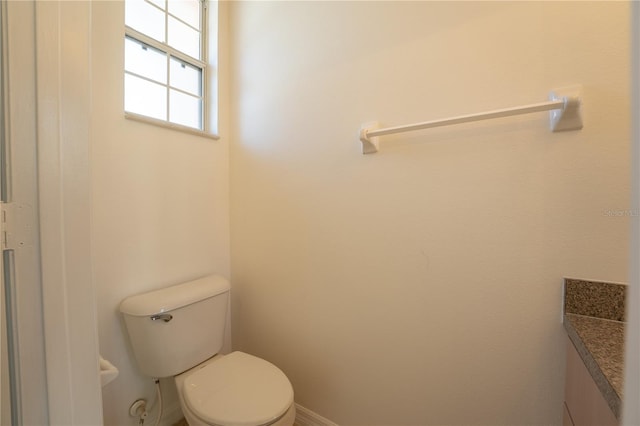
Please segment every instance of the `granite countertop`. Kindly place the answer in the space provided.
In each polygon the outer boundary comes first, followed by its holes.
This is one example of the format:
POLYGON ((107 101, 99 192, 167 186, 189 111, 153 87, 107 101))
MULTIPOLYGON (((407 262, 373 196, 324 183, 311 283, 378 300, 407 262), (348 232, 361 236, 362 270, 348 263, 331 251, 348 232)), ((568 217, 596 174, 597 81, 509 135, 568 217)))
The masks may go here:
POLYGON ((623 394, 624 362, 624 327, 626 286, 621 284, 605 283, 581 280, 565 279, 564 326, 570 338, 588 370, 616 418, 621 419, 621 402, 623 394))

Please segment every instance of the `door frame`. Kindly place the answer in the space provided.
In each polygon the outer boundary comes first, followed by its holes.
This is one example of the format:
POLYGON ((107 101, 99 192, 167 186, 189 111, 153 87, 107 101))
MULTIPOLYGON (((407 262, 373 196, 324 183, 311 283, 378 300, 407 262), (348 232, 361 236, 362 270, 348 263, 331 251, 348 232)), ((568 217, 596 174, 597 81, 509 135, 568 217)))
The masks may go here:
POLYGON ((91 1, 35 1, 35 10, 37 74, 37 102, 38 161, 43 309, 48 391, 49 420, 51 425, 102 425, 102 405, 100 381, 96 303, 91 263, 90 181, 91 71, 91 1))

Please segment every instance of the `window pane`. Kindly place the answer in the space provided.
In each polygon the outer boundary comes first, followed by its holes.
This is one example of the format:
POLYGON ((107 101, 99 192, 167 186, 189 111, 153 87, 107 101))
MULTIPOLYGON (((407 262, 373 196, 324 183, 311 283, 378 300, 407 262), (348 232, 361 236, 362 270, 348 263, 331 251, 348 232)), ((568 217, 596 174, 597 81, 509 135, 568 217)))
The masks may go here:
POLYGON ((165 10, 166 3, 165 0, 148 0, 152 3, 156 5, 163 10, 165 10))
POLYGON ((126 0, 125 5, 125 24, 130 27, 140 32, 161 42, 165 42, 165 13, 143 0, 126 0))
POLYGON ((135 113, 163 120, 167 120, 166 105, 167 101, 166 94, 166 87, 140 78, 129 74, 125 74, 125 110, 129 112, 135 113))
POLYGON ((170 65, 170 86, 183 90, 197 96, 201 96, 202 92, 202 70, 199 68, 171 56, 170 65))
POLYGON ((167 82, 167 68, 166 64, 167 58, 166 54, 134 39, 127 37, 125 40, 125 70, 154 80, 164 84, 167 82))
POLYGON ((197 29, 200 29, 200 0, 169 0, 169 13, 173 15, 197 29))
POLYGON ((202 129, 202 106, 200 99, 171 89, 170 92, 170 117, 169 121, 175 123, 180 124, 194 128, 202 129))
POLYGON ((200 59, 200 33, 196 31, 172 17, 168 17, 168 44, 180 51, 197 59, 200 59))

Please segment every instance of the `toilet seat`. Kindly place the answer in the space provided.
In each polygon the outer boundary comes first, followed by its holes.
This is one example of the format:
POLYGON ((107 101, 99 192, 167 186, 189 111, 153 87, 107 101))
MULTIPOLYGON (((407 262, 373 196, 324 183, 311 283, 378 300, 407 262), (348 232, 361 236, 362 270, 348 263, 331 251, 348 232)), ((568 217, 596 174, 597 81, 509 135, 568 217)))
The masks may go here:
POLYGON ((280 369, 267 361, 242 352, 234 352, 193 371, 184 381, 182 387, 185 402, 192 412, 208 424, 230 426, 258 426, 271 424, 284 415, 293 403, 293 389, 288 379, 280 369))

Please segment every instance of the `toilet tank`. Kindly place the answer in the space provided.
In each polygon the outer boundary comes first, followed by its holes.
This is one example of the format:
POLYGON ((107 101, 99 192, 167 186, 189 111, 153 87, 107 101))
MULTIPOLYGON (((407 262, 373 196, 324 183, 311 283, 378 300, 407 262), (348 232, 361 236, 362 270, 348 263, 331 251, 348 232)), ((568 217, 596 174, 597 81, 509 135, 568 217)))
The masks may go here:
POLYGON ((229 282, 221 276, 212 275, 195 280, 154 291, 129 297, 122 301, 120 308, 139 369, 146 375, 157 378, 173 376, 193 367, 219 352, 223 343, 229 291, 229 282))

